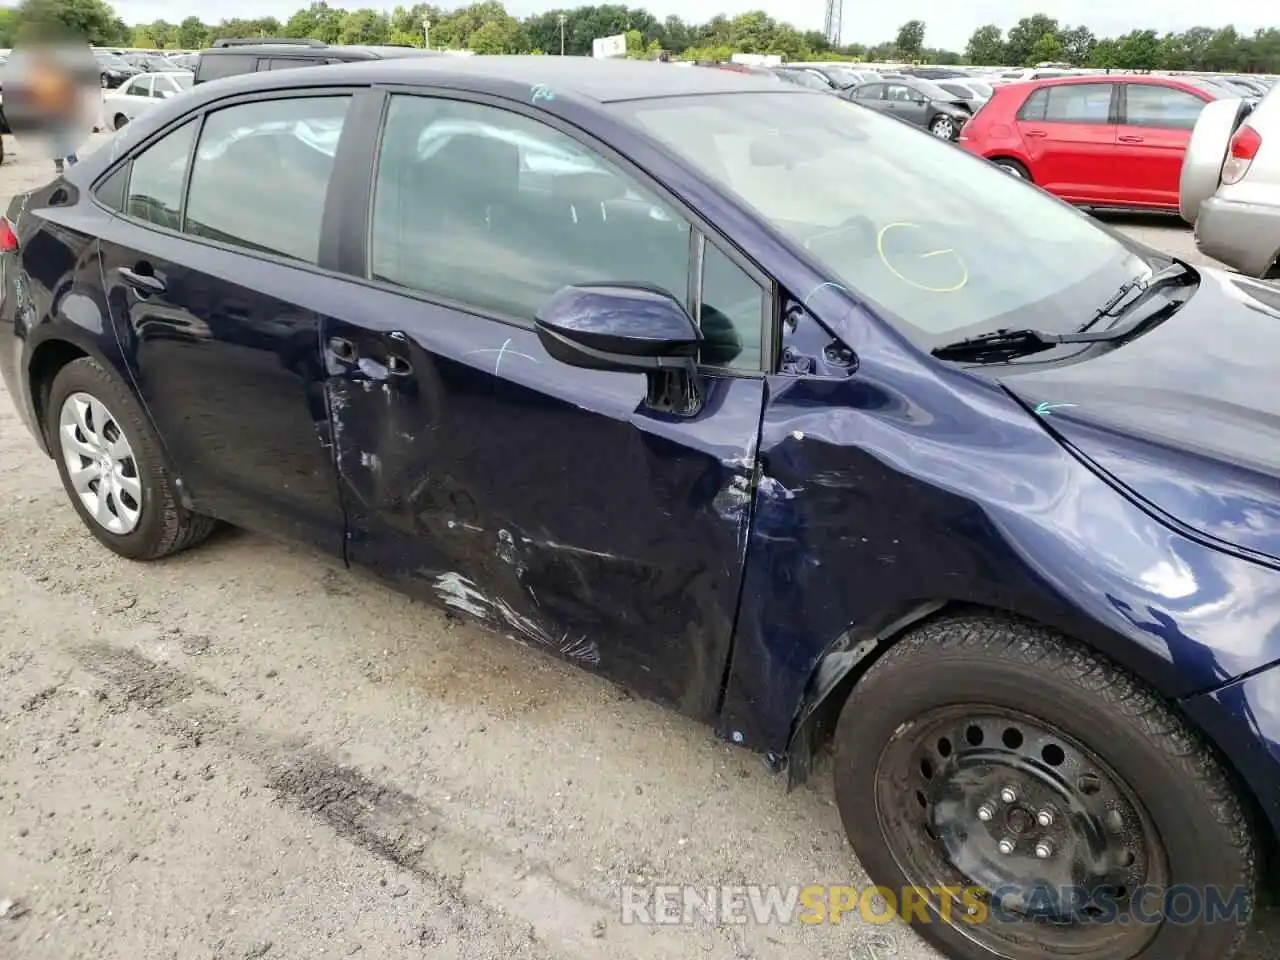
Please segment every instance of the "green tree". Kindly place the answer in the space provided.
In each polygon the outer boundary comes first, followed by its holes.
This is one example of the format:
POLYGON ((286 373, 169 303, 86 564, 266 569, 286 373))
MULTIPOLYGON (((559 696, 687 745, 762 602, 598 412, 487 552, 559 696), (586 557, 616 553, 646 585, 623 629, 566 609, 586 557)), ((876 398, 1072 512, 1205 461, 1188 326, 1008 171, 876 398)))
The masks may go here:
POLYGON ((1059 35, 1063 51, 1062 56, 1071 63, 1077 65, 1084 65, 1088 60, 1097 41, 1095 36, 1086 26, 1077 26, 1065 29, 1059 35))
POLYGON ((34 36, 62 36, 85 40, 94 45, 104 45, 119 41, 114 10, 102 0, 25 0, 14 10, 15 26, 15 42, 34 36))
POLYGON ((896 49, 904 59, 915 59, 919 57, 923 49, 926 29, 925 21, 914 19, 906 22, 898 30, 895 43, 896 49))
POLYGON ((1040 63, 1061 61, 1064 55, 1064 46, 1057 36, 1051 33, 1047 33, 1031 47, 1025 62, 1026 66, 1034 66, 1040 63))
POLYGON ((989 24, 977 28, 971 36, 966 47, 965 55, 968 62, 977 65, 1004 65, 1005 49, 1002 31, 997 25, 989 24))
POLYGON ((1023 18, 1009 30, 1007 35, 1005 55, 1010 65, 1023 64, 1028 62, 1032 47, 1047 34, 1059 35, 1059 24, 1057 20, 1040 13, 1030 17, 1023 18))
POLYGON ((1162 49, 1161 41, 1155 30, 1136 30, 1116 39, 1116 66, 1124 69, 1137 70, 1152 70, 1158 67, 1162 49))

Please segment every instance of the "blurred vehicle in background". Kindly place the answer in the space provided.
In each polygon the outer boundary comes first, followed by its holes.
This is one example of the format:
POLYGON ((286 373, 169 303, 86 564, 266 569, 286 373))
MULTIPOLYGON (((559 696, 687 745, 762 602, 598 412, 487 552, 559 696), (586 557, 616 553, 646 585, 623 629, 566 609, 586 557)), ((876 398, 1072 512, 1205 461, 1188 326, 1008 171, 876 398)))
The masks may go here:
POLYGON ((968 78, 962 79, 944 79, 935 81, 937 86, 961 99, 972 113, 976 113, 990 98, 994 89, 988 84, 968 78))
POLYGON ((179 72, 158 72, 135 76, 119 88, 104 96, 103 118, 112 129, 119 130, 142 112, 193 87, 194 74, 179 72))
POLYGON ((101 84, 104 89, 111 89, 117 88, 122 84, 143 71, 119 54, 99 50, 93 53, 101 69, 101 84))
POLYGON ((907 75, 935 81, 945 79, 961 79, 969 76, 965 71, 957 68, 949 67, 923 66, 915 66, 908 68, 904 68, 903 73, 907 75))
POLYGON ((861 85, 840 94, 853 102, 925 129, 940 139, 955 141, 972 115, 972 111, 964 100, 929 80, 905 77, 900 80, 885 80, 861 85))
POLYGON ((1063 77, 998 86, 984 108, 967 124, 960 137, 962 147, 1070 202, 1087 206, 1134 208, 1172 211, 1178 208, 1180 171, 1191 132, 1206 104, 1231 97, 1222 88, 1195 78, 1146 75, 1096 75, 1063 77))
POLYGON ((786 66, 772 68, 775 75, 787 82, 817 90, 828 92, 836 92, 836 89, 828 79, 820 73, 807 68, 786 66))
POLYGON ((135 55, 125 58, 141 71, 149 73, 181 71, 182 68, 175 65, 166 57, 157 54, 135 55))
POLYGON ((872 82, 881 78, 875 70, 866 69, 847 63, 820 62, 795 62, 787 64, 788 67, 801 68, 817 73, 828 82, 831 88, 838 90, 848 89, 861 83, 872 82))
POLYGON ((194 69, 194 80, 196 84, 224 77, 270 70, 279 70, 365 60, 419 56, 445 56, 443 52, 410 47, 347 45, 329 45, 317 40, 274 38, 264 40, 260 38, 224 38, 216 41, 212 47, 198 53, 194 69))
POLYGON ((1272 89, 1255 104, 1247 101, 1225 101, 1209 106, 1199 117, 1183 162, 1180 184, 1180 215, 1195 226, 1195 242, 1201 252, 1250 277, 1280 279, 1280 96, 1272 89))

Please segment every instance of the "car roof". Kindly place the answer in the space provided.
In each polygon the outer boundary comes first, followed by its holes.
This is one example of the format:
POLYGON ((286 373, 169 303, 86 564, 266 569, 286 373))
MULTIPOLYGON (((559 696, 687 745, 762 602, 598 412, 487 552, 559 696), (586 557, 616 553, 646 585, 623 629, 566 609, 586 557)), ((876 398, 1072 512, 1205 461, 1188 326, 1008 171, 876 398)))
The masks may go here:
POLYGON ((1199 78, 1152 74, 1078 74, 1074 75, 1046 77, 1004 84, 999 89, 1024 88, 1055 85, 1066 85, 1084 83, 1152 83, 1168 85, 1195 85, 1191 81, 1199 78))
POLYGON ((539 86, 550 92, 602 103, 641 99, 755 91, 797 95, 815 95, 801 86, 780 84, 772 73, 757 74, 732 70, 679 70, 661 62, 568 57, 526 56, 410 57, 344 63, 305 68, 306 78, 296 71, 266 71, 223 78, 199 85, 205 97, 222 96, 234 89, 245 92, 303 85, 359 84, 380 83, 427 86, 444 79, 452 86, 466 88, 470 79, 489 87, 494 80, 530 90, 539 86))

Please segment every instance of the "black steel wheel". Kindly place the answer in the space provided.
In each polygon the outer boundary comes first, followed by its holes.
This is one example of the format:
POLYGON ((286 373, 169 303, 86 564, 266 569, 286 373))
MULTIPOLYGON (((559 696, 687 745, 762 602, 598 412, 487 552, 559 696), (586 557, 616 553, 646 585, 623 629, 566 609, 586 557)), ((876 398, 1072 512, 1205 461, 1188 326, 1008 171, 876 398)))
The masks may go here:
POLYGON ((1047 629, 993 615, 978 614, 928 622, 887 652, 854 689, 836 732, 836 798, 846 830, 866 871, 903 905, 903 891, 915 890, 926 908, 904 917, 918 932, 956 960, 1201 960, 1225 960, 1240 946, 1251 912, 1256 881, 1255 839, 1243 805, 1215 756, 1163 702, 1115 666, 1047 629), (1211 897, 1223 906, 1212 917, 1211 897))

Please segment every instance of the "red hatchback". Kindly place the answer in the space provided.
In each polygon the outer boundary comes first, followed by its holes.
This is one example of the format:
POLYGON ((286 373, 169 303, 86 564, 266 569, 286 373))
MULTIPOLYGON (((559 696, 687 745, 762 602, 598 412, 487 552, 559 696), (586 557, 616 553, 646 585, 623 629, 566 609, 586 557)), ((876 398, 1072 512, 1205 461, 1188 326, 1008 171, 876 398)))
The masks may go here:
POLYGON ((1083 205, 1178 210, 1181 162, 1198 115, 1207 102, 1234 95, 1199 78, 1139 75, 1086 75, 996 86, 993 96, 966 125, 959 139, 962 148, 1000 165, 1065 200, 1083 205))

